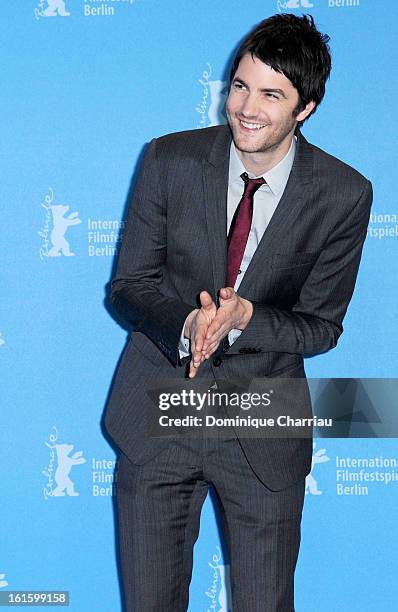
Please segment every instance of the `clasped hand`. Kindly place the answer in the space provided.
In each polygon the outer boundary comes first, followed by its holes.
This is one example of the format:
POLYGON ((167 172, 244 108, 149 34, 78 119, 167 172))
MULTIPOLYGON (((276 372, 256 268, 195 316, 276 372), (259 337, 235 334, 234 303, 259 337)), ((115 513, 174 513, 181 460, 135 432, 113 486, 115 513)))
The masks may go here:
POLYGON ((240 297, 231 287, 221 288, 219 299, 220 306, 218 308, 207 291, 201 291, 200 296, 201 308, 191 312, 187 319, 184 330, 184 335, 191 340, 191 357, 189 376, 191 378, 195 377, 200 365, 216 351, 223 338, 227 336, 232 329, 244 330, 249 322, 253 312, 253 307, 250 301, 240 297))

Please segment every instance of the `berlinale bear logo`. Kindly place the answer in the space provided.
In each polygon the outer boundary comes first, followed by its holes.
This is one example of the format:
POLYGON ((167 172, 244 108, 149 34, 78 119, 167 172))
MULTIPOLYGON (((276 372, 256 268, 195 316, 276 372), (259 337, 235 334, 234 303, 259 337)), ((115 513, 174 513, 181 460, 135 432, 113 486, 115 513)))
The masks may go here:
POLYGON ((227 89, 226 82, 221 80, 216 80, 210 79, 212 72, 212 66, 207 62, 207 69, 203 70, 202 77, 197 81, 203 86, 201 102, 197 105, 195 110, 200 114, 200 120, 196 128, 211 127, 226 123, 225 102, 228 94, 227 89))
POLYGON ((305 494, 317 495, 321 495, 322 493, 318 486, 318 481, 313 477, 313 472, 315 465, 327 462, 331 459, 326 455, 326 449, 319 449, 315 451, 316 444, 317 443, 313 442, 313 451, 311 468, 311 472, 307 476, 305 480, 305 494))
POLYGON ((70 15, 70 12, 66 11, 65 0, 39 0, 39 4, 35 10, 35 15, 37 19, 40 17, 53 17, 58 16, 65 17, 70 15))
POLYGON ((78 465, 86 462, 86 459, 82 455, 82 451, 75 452, 72 456, 68 456, 74 447, 72 444, 57 444, 55 446, 57 454, 58 465, 55 474, 56 487, 52 492, 52 497, 61 496, 65 496, 66 492, 70 496, 77 496, 80 494, 74 489, 74 484, 69 475, 71 470, 74 465, 78 465))
POLYGON ((53 245, 48 253, 49 257, 60 256, 62 252, 63 256, 73 256, 74 254, 70 249, 69 243, 64 236, 69 226, 79 224, 81 223, 81 219, 78 218, 78 212, 71 213, 66 217, 63 215, 69 210, 69 206, 63 205, 52 205, 51 208, 54 226, 51 235, 51 241, 53 245))
POLYGON ((41 206, 46 210, 45 224, 38 233, 42 240, 42 244, 39 252, 41 260, 45 257, 70 256, 74 255, 70 248, 70 245, 65 235, 69 227, 79 224, 82 222, 77 211, 70 213, 66 215, 70 207, 63 204, 53 204, 54 198, 54 193, 51 187, 41 206))
POLYGON ((278 0, 277 3, 278 10, 280 11, 283 9, 291 9, 300 8, 300 6, 304 8, 311 8, 315 5, 308 0, 278 0))
POLYGON ((74 484, 70 476, 72 467, 86 463, 86 459, 83 456, 83 452, 79 451, 75 452, 71 455, 74 445, 65 443, 58 443, 58 433, 57 429, 54 425, 52 431, 48 440, 45 444, 50 450, 50 460, 48 466, 41 473, 48 478, 43 493, 46 500, 50 497, 77 496, 80 494, 75 490, 74 484), (57 464, 55 469, 55 462, 57 464))

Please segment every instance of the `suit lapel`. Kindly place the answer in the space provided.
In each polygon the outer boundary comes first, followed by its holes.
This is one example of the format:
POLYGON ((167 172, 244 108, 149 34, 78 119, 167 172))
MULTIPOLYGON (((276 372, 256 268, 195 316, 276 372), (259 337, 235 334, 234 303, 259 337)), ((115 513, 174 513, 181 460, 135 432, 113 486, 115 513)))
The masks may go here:
MULTIPOLYGON (((215 296, 220 288, 225 286, 227 263, 227 204, 229 169, 229 159, 231 136, 228 126, 220 126, 213 143, 209 156, 203 160, 203 179, 206 219, 213 275, 214 292, 215 296)), ((264 270, 264 263, 271 253, 278 252, 283 244, 282 236, 287 232, 290 225, 296 222, 301 210, 306 203, 312 187, 313 163, 313 154, 311 146, 298 130, 295 157, 290 175, 285 190, 268 226, 265 231, 240 285, 238 292, 241 293, 251 286, 255 277, 259 272, 264 270)))
POLYGON ((283 194, 275 211, 265 231, 246 271, 237 293, 242 293, 251 286, 256 275, 264 271, 264 263, 271 254, 280 251, 284 244, 283 236, 288 232, 289 226, 297 222, 301 210, 305 206, 312 188, 313 162, 313 154, 312 149, 304 137, 298 132, 296 152, 291 172, 283 194))
POLYGON ((215 296, 220 288, 224 286, 226 281, 227 227, 227 203, 229 168, 229 159, 231 136, 228 126, 220 126, 208 158, 203 160, 203 180, 205 211, 213 275, 214 291, 215 296))

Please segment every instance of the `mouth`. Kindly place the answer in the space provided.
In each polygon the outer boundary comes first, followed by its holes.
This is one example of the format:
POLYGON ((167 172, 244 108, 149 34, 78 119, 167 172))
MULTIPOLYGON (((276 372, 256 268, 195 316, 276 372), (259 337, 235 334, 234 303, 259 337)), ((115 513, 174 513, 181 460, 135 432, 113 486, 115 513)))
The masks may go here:
POLYGON ((239 119, 239 124, 242 130, 246 133, 254 133, 258 132, 265 127, 266 127, 266 124, 256 123, 252 122, 248 122, 241 119, 239 119))

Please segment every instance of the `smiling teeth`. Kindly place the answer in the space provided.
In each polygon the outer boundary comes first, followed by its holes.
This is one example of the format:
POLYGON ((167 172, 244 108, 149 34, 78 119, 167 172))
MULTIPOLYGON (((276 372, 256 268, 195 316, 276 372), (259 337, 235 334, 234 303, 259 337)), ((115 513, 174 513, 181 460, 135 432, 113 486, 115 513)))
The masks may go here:
POLYGON ((255 124, 247 123, 241 120, 242 125, 246 128, 251 129, 260 129, 263 127, 265 127, 265 124, 255 124))

